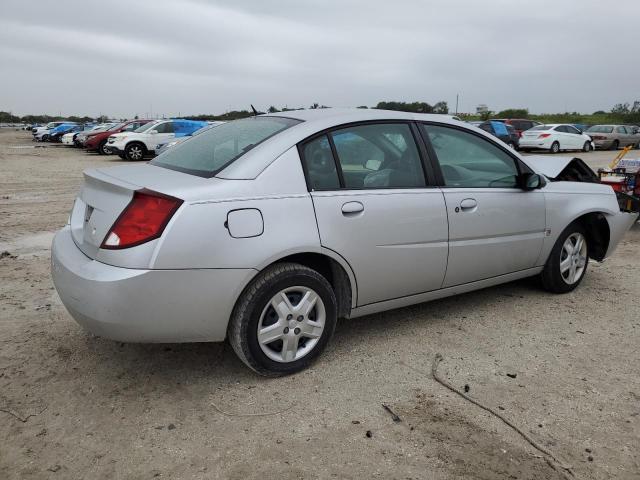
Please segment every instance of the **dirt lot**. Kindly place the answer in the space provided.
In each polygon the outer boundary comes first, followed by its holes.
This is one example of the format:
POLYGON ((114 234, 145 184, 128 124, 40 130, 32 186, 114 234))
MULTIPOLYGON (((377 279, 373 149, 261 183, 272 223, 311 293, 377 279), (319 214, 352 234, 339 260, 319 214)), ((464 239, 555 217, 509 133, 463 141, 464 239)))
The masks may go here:
MULTIPOLYGON (((68 315, 56 295, 49 276, 49 246, 53 232, 65 223, 84 168, 119 163, 112 158, 89 155, 67 147, 17 148, 32 145, 28 132, 2 131, 0 137, 0 252, 7 251, 0 263, 0 479, 83 478, 226 478, 247 480, 262 478, 505 479, 561 479, 522 438, 494 417, 443 388, 430 377, 429 369, 436 351, 445 357, 439 371, 456 387, 470 386, 470 396, 497 410, 572 467, 578 479, 640 478, 640 280, 639 229, 632 229, 614 257, 603 264, 592 264, 583 285, 573 294, 557 297, 541 291, 534 280, 522 281, 466 295, 340 323, 330 348, 311 369, 289 378, 262 379, 245 368, 225 344, 137 345, 116 343, 87 335, 68 315), (402 418, 397 424, 382 407, 386 403, 402 418), (229 414, 264 414, 260 416, 224 415, 229 414)), ((579 155, 595 168, 611 159, 611 151, 579 155)))

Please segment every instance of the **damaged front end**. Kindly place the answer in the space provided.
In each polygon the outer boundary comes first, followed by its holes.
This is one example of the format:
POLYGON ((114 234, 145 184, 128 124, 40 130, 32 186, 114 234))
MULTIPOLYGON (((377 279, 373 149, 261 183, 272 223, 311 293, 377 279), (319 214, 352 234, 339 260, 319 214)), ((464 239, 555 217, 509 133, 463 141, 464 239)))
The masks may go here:
MULTIPOLYGON (((616 194, 619 207, 621 212, 634 213, 640 213, 640 166, 623 166, 609 171, 600 169, 597 174, 580 158, 536 156, 533 162, 537 170, 542 173, 552 182, 564 181, 569 182, 599 183, 610 185, 616 194)), ((528 160, 533 158, 528 156, 528 160)))

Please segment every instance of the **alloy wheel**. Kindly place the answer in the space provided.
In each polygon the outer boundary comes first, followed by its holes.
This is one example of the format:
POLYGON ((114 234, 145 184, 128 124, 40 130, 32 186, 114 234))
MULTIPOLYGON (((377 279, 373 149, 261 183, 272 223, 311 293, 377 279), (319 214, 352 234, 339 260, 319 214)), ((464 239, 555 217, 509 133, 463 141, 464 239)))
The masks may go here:
POLYGON ((560 272, 563 279, 567 284, 572 285, 579 281, 585 271, 587 260, 587 243, 585 237, 580 232, 575 232, 567 237, 562 247, 560 254, 560 272))
POLYGON ((139 160, 143 158, 143 153, 142 148, 136 145, 130 147, 128 151, 128 155, 131 160, 139 160))
POLYGON ((298 360, 311 352, 318 342, 324 330, 326 319, 326 308, 321 298, 313 289, 303 286, 293 286, 280 291, 272 298, 263 310, 257 328, 257 339, 261 349, 267 357, 276 362, 287 363, 298 360))

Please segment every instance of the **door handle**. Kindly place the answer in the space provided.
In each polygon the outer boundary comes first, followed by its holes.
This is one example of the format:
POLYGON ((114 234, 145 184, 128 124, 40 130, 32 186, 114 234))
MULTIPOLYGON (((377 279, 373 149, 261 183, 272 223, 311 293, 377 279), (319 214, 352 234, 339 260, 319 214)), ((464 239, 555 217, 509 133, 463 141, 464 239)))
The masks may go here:
POLYGON ((460 204, 460 209, 463 211, 469 211, 475 209, 477 206, 477 202, 475 199, 471 198, 466 198, 468 199, 463 199, 460 204))
POLYGON ((364 211, 364 206, 362 203, 355 201, 351 202, 348 202, 342 205, 342 213, 346 216, 356 214, 361 212, 364 211))

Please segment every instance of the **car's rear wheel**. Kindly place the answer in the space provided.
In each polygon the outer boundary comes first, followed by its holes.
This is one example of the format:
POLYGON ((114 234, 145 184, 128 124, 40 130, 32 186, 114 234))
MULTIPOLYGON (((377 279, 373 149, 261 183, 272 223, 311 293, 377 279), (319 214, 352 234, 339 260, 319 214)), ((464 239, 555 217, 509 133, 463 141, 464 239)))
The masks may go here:
POLYGON ((337 317, 337 304, 335 295, 328 281, 316 271, 296 263, 283 263, 274 265, 261 272, 242 294, 232 313, 228 329, 228 339, 239 358, 248 366, 259 374, 267 376, 279 376, 297 372, 307 367, 324 350, 334 331, 337 317))
POLYGON ((102 141, 101 141, 99 145, 98 146, 98 153, 102 155, 109 155, 112 153, 110 149, 107 145, 107 141, 106 139, 102 141))
POLYGON ((138 143, 134 143, 126 146, 125 151, 125 157, 127 160, 134 161, 142 160, 146 153, 146 149, 142 144, 138 143))
POLYGON ((591 143, 588 141, 586 141, 583 146, 583 150, 584 152, 588 152, 591 151, 591 143))
POLYGON ((587 270, 589 259, 589 249, 585 229, 578 223, 573 223, 564 230, 557 240, 546 263, 541 276, 543 287, 550 292, 559 293, 566 293, 575 289, 581 282, 587 270))
POLYGON ((619 148, 619 142, 620 141, 616 140, 612 142, 610 149, 613 150, 618 150, 619 148))
POLYGON ((555 141, 554 141, 551 146, 550 148, 550 152, 554 154, 556 154, 560 152, 560 146, 559 142, 555 141))

